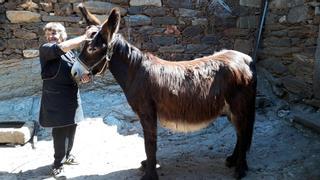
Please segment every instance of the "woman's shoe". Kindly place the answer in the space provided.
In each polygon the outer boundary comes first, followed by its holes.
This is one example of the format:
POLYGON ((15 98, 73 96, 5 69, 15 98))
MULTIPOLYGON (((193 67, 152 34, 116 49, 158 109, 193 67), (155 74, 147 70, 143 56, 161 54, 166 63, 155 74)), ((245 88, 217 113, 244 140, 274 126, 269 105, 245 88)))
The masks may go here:
POLYGON ((76 161, 75 156, 71 155, 69 155, 66 160, 65 160, 63 164, 68 165, 77 165, 80 163, 76 161))

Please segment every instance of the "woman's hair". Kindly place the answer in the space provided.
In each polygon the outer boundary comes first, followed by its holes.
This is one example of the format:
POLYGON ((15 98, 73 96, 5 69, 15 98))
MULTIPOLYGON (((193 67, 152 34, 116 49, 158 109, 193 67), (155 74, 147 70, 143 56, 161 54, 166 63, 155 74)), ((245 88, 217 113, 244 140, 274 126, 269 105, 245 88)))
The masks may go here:
POLYGON ((54 22, 49 22, 51 23, 47 23, 43 29, 45 31, 50 30, 48 31, 53 30, 54 30, 58 33, 59 33, 63 40, 64 42, 67 38, 67 35, 65 27, 60 23, 54 22))

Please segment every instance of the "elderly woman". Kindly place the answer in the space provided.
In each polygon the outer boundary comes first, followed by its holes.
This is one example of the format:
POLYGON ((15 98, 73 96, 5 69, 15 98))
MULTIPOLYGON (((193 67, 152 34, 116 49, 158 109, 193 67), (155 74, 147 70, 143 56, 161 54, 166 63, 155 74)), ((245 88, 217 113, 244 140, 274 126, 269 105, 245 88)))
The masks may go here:
MULTIPOLYGON (((47 42, 40 46, 40 53, 41 75, 43 81, 42 94, 39 118, 40 125, 44 127, 51 127, 54 147, 54 161, 52 169, 52 175, 55 176, 59 175, 63 169, 63 164, 78 164, 70 153, 72 149, 77 125, 76 122, 81 119, 83 115, 79 93, 77 84, 71 76, 70 71, 73 64, 76 60, 76 56, 71 50, 80 46, 81 43, 85 40, 92 30, 90 29, 83 35, 66 41, 67 37, 65 27, 59 23, 49 23, 43 28, 47 42)), ((83 83, 90 81, 90 76, 85 76, 80 79, 83 83)))

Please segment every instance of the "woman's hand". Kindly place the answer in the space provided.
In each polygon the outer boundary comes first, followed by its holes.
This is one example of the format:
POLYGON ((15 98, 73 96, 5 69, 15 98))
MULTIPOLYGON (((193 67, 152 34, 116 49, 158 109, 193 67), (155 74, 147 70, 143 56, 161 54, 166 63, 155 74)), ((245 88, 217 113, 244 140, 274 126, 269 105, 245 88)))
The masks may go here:
POLYGON ((86 30, 85 34, 85 38, 88 40, 92 39, 94 36, 99 30, 100 29, 96 26, 91 26, 86 30))

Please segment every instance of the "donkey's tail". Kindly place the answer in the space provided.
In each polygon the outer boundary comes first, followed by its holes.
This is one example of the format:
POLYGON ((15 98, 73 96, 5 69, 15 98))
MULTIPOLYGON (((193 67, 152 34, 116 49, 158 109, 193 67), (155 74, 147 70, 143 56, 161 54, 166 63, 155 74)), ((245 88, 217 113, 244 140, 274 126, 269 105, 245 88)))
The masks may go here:
POLYGON ((251 91, 252 91, 248 100, 247 124, 246 129, 246 135, 247 145, 246 150, 249 151, 251 146, 253 136, 255 117, 255 107, 256 93, 257 79, 256 72, 254 72, 254 73, 251 86, 251 91))

